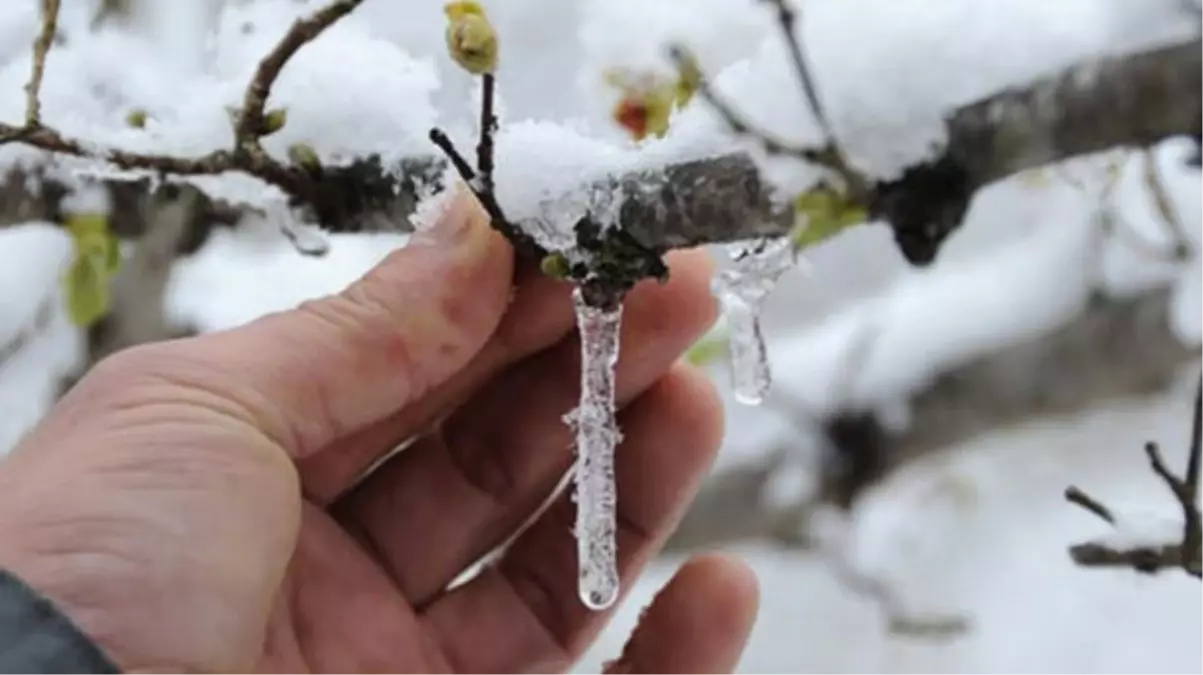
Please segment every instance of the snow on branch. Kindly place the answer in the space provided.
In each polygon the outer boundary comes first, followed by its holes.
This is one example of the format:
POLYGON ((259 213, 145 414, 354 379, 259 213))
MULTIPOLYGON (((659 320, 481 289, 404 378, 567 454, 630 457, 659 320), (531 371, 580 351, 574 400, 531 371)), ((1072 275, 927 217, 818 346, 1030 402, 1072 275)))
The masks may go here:
POLYGON ((1068 501, 1086 510, 1114 527, 1114 532, 1108 537, 1075 545, 1070 548, 1070 555, 1077 565, 1089 567, 1129 567, 1141 573, 1155 573, 1164 569, 1180 568, 1193 577, 1203 579, 1203 527, 1198 502, 1201 456, 1201 424, 1203 420, 1203 379, 1201 377, 1195 393, 1187 465, 1181 478, 1167 466, 1157 443, 1150 441, 1144 447, 1151 469, 1168 488, 1182 510, 1183 518, 1181 524, 1158 522, 1154 526, 1117 515, 1106 505, 1075 486, 1068 487, 1064 495, 1068 501), (1179 534, 1171 539, 1162 531, 1166 523, 1179 534))
MULTIPOLYGON (((1162 388, 1199 355, 1196 348, 1182 344, 1170 329, 1171 295, 1163 289, 1135 297, 1101 299, 1061 328, 1027 341, 1010 345, 944 371, 907 398, 910 422, 901 429, 891 428, 875 411, 844 405, 814 420, 821 429, 825 451, 816 469, 816 491, 804 501, 780 503, 766 498, 772 481, 783 469, 786 456, 799 451, 795 448, 771 454, 760 461, 718 470, 707 481, 670 541, 669 548, 695 550, 746 540, 772 541, 784 546, 808 548, 813 546, 807 524, 815 509, 829 504, 844 510, 904 467, 981 435, 1027 419, 1077 412, 1101 401, 1142 394, 1162 388)), ((813 416, 802 404, 788 401, 779 388, 774 395, 784 413, 795 419, 813 416)))
MULTIPOLYGON (((1117 146, 1148 146, 1172 136, 1200 136, 1201 43, 1196 40, 1139 53, 1096 59, 1021 88, 1005 91, 953 111, 946 119, 948 143, 937 155, 912 165, 896 177, 867 183, 857 198, 872 221, 889 223, 905 256, 917 265, 932 261, 945 238, 960 225, 972 195, 980 188, 1020 171, 1117 146)), ((378 155, 362 156, 344 166, 323 166, 298 154, 285 163, 267 154, 258 141, 264 130, 263 103, 277 74, 295 51, 361 4, 361 0, 335 0, 307 18, 299 19, 261 63, 248 86, 237 122, 235 147, 194 157, 175 157, 95 148, 85 141, 69 138, 28 115, 24 126, 0 125, 0 143, 21 142, 53 153, 102 158, 116 167, 178 177, 241 171, 282 189, 304 214, 332 233, 405 229, 421 198, 442 189, 448 162, 434 153, 387 166, 378 155)), ((577 246, 609 260, 608 281, 619 288, 665 272, 659 256, 670 249, 790 234, 796 223, 792 207, 782 205, 750 155, 739 152, 607 175, 598 185, 579 187, 610 195, 607 217, 590 212, 573 225, 577 246)), ((531 231, 538 226, 518 218, 514 228, 498 226, 512 235, 531 231)), ((251 204, 220 205, 219 212, 253 211, 251 204)), ((530 254, 546 255, 545 248, 514 241, 530 254)), ((569 270, 574 279, 599 270, 569 270)), ((48 11, 43 31, 53 27, 48 11)))
MULTIPOLYGON (((27 88, 27 108, 24 124, 18 127, 0 122, 0 143, 23 143, 52 153, 101 159, 119 169, 147 171, 162 175, 190 176, 240 172, 253 176, 284 191, 294 202, 308 206, 322 222, 340 223, 347 220, 347 213, 386 206, 368 195, 377 187, 383 172, 378 159, 367 158, 347 168, 329 171, 300 162, 285 164, 271 157, 263 148, 259 140, 272 129, 265 121, 264 105, 274 83, 283 67, 301 47, 318 37, 322 32, 362 4, 362 0, 334 0, 309 16, 296 20, 273 50, 262 59, 245 91, 242 108, 237 115, 234 147, 191 157, 148 154, 98 147, 85 140, 71 138, 41 122, 38 94, 58 21, 60 0, 46 0, 43 9, 41 30, 35 42, 32 73, 27 88)), ((390 198, 406 179, 389 179, 390 198)), ((111 185, 127 181, 105 181, 111 185)))

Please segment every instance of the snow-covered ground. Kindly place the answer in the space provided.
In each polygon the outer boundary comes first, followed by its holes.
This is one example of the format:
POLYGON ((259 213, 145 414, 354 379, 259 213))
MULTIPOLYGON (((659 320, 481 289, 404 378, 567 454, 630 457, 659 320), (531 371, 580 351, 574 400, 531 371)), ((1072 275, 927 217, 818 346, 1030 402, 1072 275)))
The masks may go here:
MULTIPOLYGON (((1069 564, 1065 546, 1100 533, 1101 524, 1064 503, 1060 493, 1071 481, 1108 500, 1174 514, 1174 506, 1146 468, 1140 445, 1156 438, 1171 459, 1182 459, 1194 374, 1186 372, 1176 389, 1148 399, 1112 402, 1067 418, 1038 420, 983 436, 900 473, 858 509, 858 535, 870 566, 890 573, 913 608, 969 614, 974 629, 957 640, 936 644, 887 636, 878 608, 844 589, 815 556, 755 546, 739 548, 760 574, 764 603, 742 671, 1149 672, 1203 670, 1199 582, 1174 573, 1148 579, 1125 571, 1082 571, 1069 564)), ((1098 161, 1070 168, 1094 187, 1079 191, 1056 173, 1016 179, 984 191, 933 271, 915 272, 905 266, 883 227, 862 228, 818 248, 781 282, 765 317, 777 385, 818 412, 852 400, 888 404, 920 386, 936 371, 1074 318, 1092 287, 1122 294, 1167 284, 1175 289, 1173 329, 1187 344, 1199 345, 1202 283, 1198 251, 1203 218, 1198 174, 1181 171, 1182 143, 1168 143, 1156 153, 1194 253, 1186 263, 1157 263, 1097 234, 1098 161), (851 387, 833 387, 841 356, 866 328, 876 331, 876 344, 851 387)), ((813 120, 798 108, 771 23, 753 0, 493 0, 486 3, 503 38, 501 86, 506 121, 533 120, 502 142, 499 168, 514 201, 552 180, 614 166, 708 151, 722 143, 706 110, 686 110, 670 135, 636 155, 607 118, 614 94, 600 82, 604 67, 663 68, 661 45, 676 39, 691 45, 708 71, 757 119, 804 141, 817 138, 813 120), (583 151, 547 154, 568 142, 583 151)), ((804 37, 836 128, 857 160, 883 174, 921 155, 939 134, 933 121, 949 106, 1056 69, 1081 57, 1130 49, 1182 35, 1181 0, 992 0, 806 0, 804 37)), ((224 106, 234 104, 255 61, 295 16, 318 3, 262 0, 219 8, 215 0, 154 0, 131 37, 113 34, 89 41, 82 33, 47 62, 46 120, 87 138, 154 151, 194 152, 224 145, 230 136, 224 106), (146 134, 123 127, 124 112, 135 104, 155 116, 146 134), (194 28, 209 21, 215 40, 194 28)), ((289 123, 268 148, 303 139, 325 156, 371 150, 397 155, 428 150, 423 135, 436 120, 464 139, 471 133, 472 91, 442 52, 442 0, 367 0, 361 10, 305 50, 283 75, 273 101, 289 106, 289 123)), ((222 232, 200 254, 179 264, 170 288, 170 312, 206 329, 228 327, 342 287, 401 242, 399 236, 334 237, 328 257, 310 260, 263 234, 222 232)), ((55 376, 79 359, 80 337, 59 312, 49 329, 0 369, 0 448, 10 448, 52 400, 55 376)), ((35 224, 0 230, 7 263, 0 267, 0 344, 29 321, 42 297, 29 289, 54 293, 69 245, 63 232, 35 224)), ((0 20, 1 119, 19 120, 35 2, 15 4, 0 20)), ((797 433, 773 412, 733 407, 720 465, 747 460, 797 433)), ((657 561, 581 668, 588 671, 616 653, 637 612, 680 560, 657 561)), ((1133 161, 1116 188, 1117 211, 1128 225, 1156 243, 1165 240, 1133 161)), ((260 201, 273 195, 249 180, 206 181, 227 195, 260 201)), ((90 0, 64 0, 65 25, 82 26, 90 0)), ((813 172, 772 164, 773 175, 787 183, 813 180, 813 172)), ((29 155, 27 149, 0 147, 0 166, 29 155)))

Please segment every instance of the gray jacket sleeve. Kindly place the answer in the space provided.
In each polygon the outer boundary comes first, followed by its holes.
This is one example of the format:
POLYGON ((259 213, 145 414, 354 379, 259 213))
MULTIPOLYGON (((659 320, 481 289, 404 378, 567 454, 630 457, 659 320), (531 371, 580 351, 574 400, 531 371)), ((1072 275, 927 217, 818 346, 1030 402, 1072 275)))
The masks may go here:
POLYGON ((0 673, 116 673, 120 672, 111 660, 63 614, 48 600, 10 573, 0 569, 0 673))

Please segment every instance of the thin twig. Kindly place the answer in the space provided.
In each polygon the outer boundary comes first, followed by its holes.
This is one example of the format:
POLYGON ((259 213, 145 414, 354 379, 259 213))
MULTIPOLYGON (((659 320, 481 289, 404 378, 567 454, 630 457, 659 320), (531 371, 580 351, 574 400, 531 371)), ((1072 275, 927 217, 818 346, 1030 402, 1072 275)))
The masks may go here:
MULTIPOLYGON (((749 136, 758 142, 767 154, 792 157, 797 159, 819 163, 821 159, 819 153, 813 149, 795 145, 779 139, 772 134, 757 128, 746 120, 735 108, 716 92, 707 78, 699 75, 697 83, 697 93, 719 114, 734 133, 749 136)), ((693 62, 693 57, 682 45, 672 45, 669 49, 669 55, 679 70, 683 69, 693 62)))
POLYGON ((495 99, 495 75, 491 72, 482 74, 482 99, 480 119, 480 136, 477 148, 477 166, 482 189, 491 193, 494 188, 494 135, 498 128, 498 120, 494 111, 495 99))
POLYGON ((1184 514, 1184 528, 1182 550, 1184 568, 1190 573, 1203 577, 1203 524, 1197 500, 1200 480, 1201 446, 1203 419, 1203 375, 1197 385, 1193 406, 1192 425, 1187 464, 1181 481, 1176 481, 1180 487, 1178 494, 1184 514))
POLYGON ((697 93, 719 114, 734 133, 749 136, 756 140, 768 154, 786 156, 816 164, 835 174, 842 183, 842 187, 856 202, 866 205, 870 198, 870 182, 849 165, 838 146, 818 97, 814 83, 793 30, 796 16, 785 0, 764 0, 775 6, 779 23, 789 50, 792 63, 806 98, 824 135, 824 147, 817 149, 796 146, 779 139, 775 135, 753 126, 729 103, 718 93, 696 65, 696 59, 681 45, 670 45, 669 55, 679 71, 689 70, 696 73, 697 93))
MULTIPOLYGON (((1169 568, 1180 568, 1190 575, 1203 580, 1203 522, 1197 502, 1200 460, 1200 432, 1203 398, 1203 377, 1201 377, 1194 399, 1190 445, 1186 470, 1183 478, 1176 477, 1168 467, 1157 443, 1148 441, 1144 448, 1152 470, 1166 484, 1183 511, 1183 534, 1180 542, 1120 549, 1096 542, 1088 542, 1070 547, 1070 554, 1076 563, 1083 566, 1127 566, 1144 573, 1152 573, 1169 568)), ((1066 499, 1094 513, 1113 525, 1116 521, 1110 510, 1100 502, 1072 486, 1065 493, 1066 499)))
POLYGON ((432 128, 429 133, 430 140, 445 154, 460 177, 464 181, 490 217, 492 227, 508 239, 516 250, 540 259, 548 253, 532 237, 507 219, 491 185, 486 186, 480 178, 482 173, 473 168, 455 146, 449 136, 440 128, 432 128))
POLYGON ((1191 247, 1178 211, 1174 204, 1165 187, 1162 175, 1152 150, 1148 148, 1142 153, 1145 165, 1144 181, 1151 194, 1153 203, 1164 224, 1169 230, 1172 240, 1171 256, 1177 260, 1184 260, 1189 256, 1191 247))
POLYGON ((26 104, 25 127, 31 130, 39 128, 41 124, 40 91, 44 75, 46 58, 52 46, 57 29, 61 0, 42 0, 41 30, 34 43, 31 75, 25 88, 26 94, 26 104))
MULTIPOLYGON (((324 30, 361 4, 363 0, 336 0, 307 18, 297 20, 273 50, 261 62, 244 95, 244 108, 239 116, 234 150, 218 150, 194 157, 178 157, 148 154, 101 148, 66 136, 55 129, 40 124, 37 99, 45 57, 39 50, 48 43, 40 39, 35 45, 35 68, 26 89, 33 99, 25 124, 19 127, 0 123, 0 144, 18 142, 51 152, 85 158, 99 159, 125 170, 147 170, 162 174, 185 175, 209 175, 235 171, 247 173, 281 189, 299 202, 306 202, 312 195, 312 178, 304 171, 278 162, 261 149, 258 140, 262 127, 263 105, 279 72, 300 47, 316 38, 324 30)), ((56 15, 60 0, 44 0, 48 17, 56 15)), ((51 21, 44 18, 42 37, 53 34, 51 21)))
POLYGON ((1106 522, 1113 525, 1115 524, 1115 519, 1110 509, 1096 499, 1075 486, 1071 486, 1066 489, 1064 496, 1069 502, 1079 506, 1090 512, 1106 522))
POLYGON ((851 167, 839 146, 828 116, 818 94, 817 87, 796 32, 797 14, 788 0, 761 0, 772 5, 776 12, 778 24, 789 53, 792 66, 801 88, 812 110, 817 123, 824 135, 825 148, 819 153, 823 160, 821 164, 836 174, 843 182, 846 189, 853 195, 861 199, 865 197, 869 189, 868 182, 862 175, 851 167))
POLYGON ((442 130, 438 128, 430 129, 429 136, 430 140, 444 153, 462 179, 471 186, 477 182, 477 175, 476 171, 457 149, 448 135, 442 130))
POLYGON ((274 49, 261 60, 252 79, 245 92, 242 106, 235 131, 235 143, 236 153, 241 150, 251 151, 257 149, 264 126, 264 107, 273 85, 285 65, 301 47, 313 40, 329 27, 362 4, 363 0, 335 0, 327 6, 307 17, 297 19, 274 49))
POLYGON ((806 62, 800 43, 795 32, 796 14, 787 0, 761 0, 774 6, 780 28, 789 50, 792 66, 819 125, 826 137, 826 142, 834 145, 835 139, 826 113, 820 101, 814 81, 806 62))

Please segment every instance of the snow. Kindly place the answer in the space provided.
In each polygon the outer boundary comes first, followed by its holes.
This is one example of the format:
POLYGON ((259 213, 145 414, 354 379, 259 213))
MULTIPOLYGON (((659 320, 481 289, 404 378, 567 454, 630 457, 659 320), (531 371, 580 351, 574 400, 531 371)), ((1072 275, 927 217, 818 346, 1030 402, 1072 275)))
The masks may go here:
POLYGON ((1184 531, 1184 526, 1181 512, 1176 513, 1130 509, 1119 504, 1112 509, 1117 521, 1110 532, 1102 536, 1091 539, 1092 542, 1117 550, 1131 550, 1141 548, 1158 548, 1181 543, 1184 531))
MULTIPOLYGON (((1150 437, 1161 441, 1172 466, 1180 461, 1190 392, 1179 389, 993 432, 909 467, 857 507, 851 545, 857 565, 898 585, 910 608, 969 613, 975 627, 965 638, 937 645, 887 637, 878 607, 840 587, 817 556, 753 545, 738 548, 762 577, 762 612, 742 672, 857 671, 1200 671, 1197 582, 1180 574, 1146 578, 1120 570, 1083 571, 1069 564, 1066 546, 1095 537, 1125 536, 1063 501, 1061 491, 1072 482, 1111 503, 1153 504, 1169 523, 1174 505, 1146 467, 1140 447, 1150 437)), ((765 305, 764 330, 777 389, 817 414, 854 401, 906 415, 900 402, 941 370, 1074 319, 1093 287, 1120 296, 1169 287, 1175 300, 1172 328, 1187 345, 1202 340, 1201 181, 1180 166, 1187 144, 1168 141, 1155 151, 1189 245, 1185 260, 1152 259, 1119 237, 1100 234, 1097 157, 1074 165, 1070 173, 1090 177, 1090 190, 1077 189, 1052 170, 983 189, 934 268, 919 272, 905 266, 884 227, 857 228, 806 252, 805 266, 787 273, 765 305)), ((543 223, 543 242, 564 248, 564 225, 585 208, 604 213, 604 197, 582 185, 611 174, 737 147, 710 110, 695 103, 679 114, 666 138, 635 146, 608 120, 612 95, 599 76, 607 68, 664 69, 662 43, 678 39, 693 49, 718 87, 755 121, 799 142, 819 139, 770 20, 752 0, 564 0, 490 0, 485 3, 503 38, 499 83, 505 116, 498 142, 498 189, 507 210, 543 223)), ((938 119, 948 108, 1096 54, 1127 51, 1181 37, 1183 25, 1179 0, 964 2, 960 0, 803 0, 801 35, 835 133, 858 166, 880 176, 929 153, 942 139, 938 119)), ((211 13, 214 0, 178 0, 176 12, 154 12, 130 30, 85 35, 87 1, 64 3, 68 44, 51 52, 43 95, 45 120, 72 134, 106 146, 191 154, 229 145, 231 132, 226 106, 237 106, 256 60, 312 1, 254 0, 211 13), (123 118, 132 106, 152 113, 146 130, 129 129, 123 118)), ((478 83, 453 67, 443 50, 441 0, 371 1, 302 51, 282 74, 269 104, 288 108, 289 123, 265 145, 281 158, 288 143, 303 140, 329 161, 372 150, 390 158, 435 152, 424 135, 438 123, 470 154, 478 83)), ((267 223, 249 223, 237 232, 218 231, 200 253, 178 263, 168 291, 171 316, 209 330, 231 327, 343 287, 406 239, 398 235, 333 236, 325 258, 302 257, 267 223)), ((41 337, 0 367, 0 447, 10 448, 52 401, 58 377, 79 361, 82 338, 59 312, 41 337)), ((31 320, 43 290, 57 295, 59 271, 70 250, 66 235, 43 224, 0 229, 10 259, 0 273, 0 345, 31 320)), ((805 415, 736 405, 728 378, 716 371, 729 419, 719 467, 755 459, 781 447, 808 447, 814 432, 805 415)), ((0 120, 19 121, 36 18, 32 3, 15 3, 0 23, 0 120)), ((1115 186, 1113 216, 1156 247, 1170 241, 1148 198, 1136 157, 1115 186)), ((581 669, 615 656, 639 609, 681 560, 665 557, 637 586, 581 669)), ((223 197, 270 205, 280 193, 244 176, 196 180, 223 197)), ((810 185, 815 169, 768 162, 774 181, 792 189, 810 185)), ((773 499, 789 499, 805 486, 807 474, 793 467, 774 488, 773 499)), ((37 156, 25 147, 0 146, 0 168, 37 156)), ((94 161, 63 161, 65 168, 97 171, 94 161)), ((422 206, 428 220, 437 198, 422 206)))
MULTIPOLYGON (((586 128, 579 128, 548 121, 526 121, 504 127, 496 140, 496 191, 498 199, 508 218, 523 224, 539 243, 551 250, 569 251, 577 245, 572 227, 586 214, 590 214, 603 226, 616 225, 618 204, 611 191, 597 188, 597 184, 634 168, 636 164, 635 152, 614 142, 588 137, 586 128)), ((473 147, 465 142, 461 147, 473 147)))

